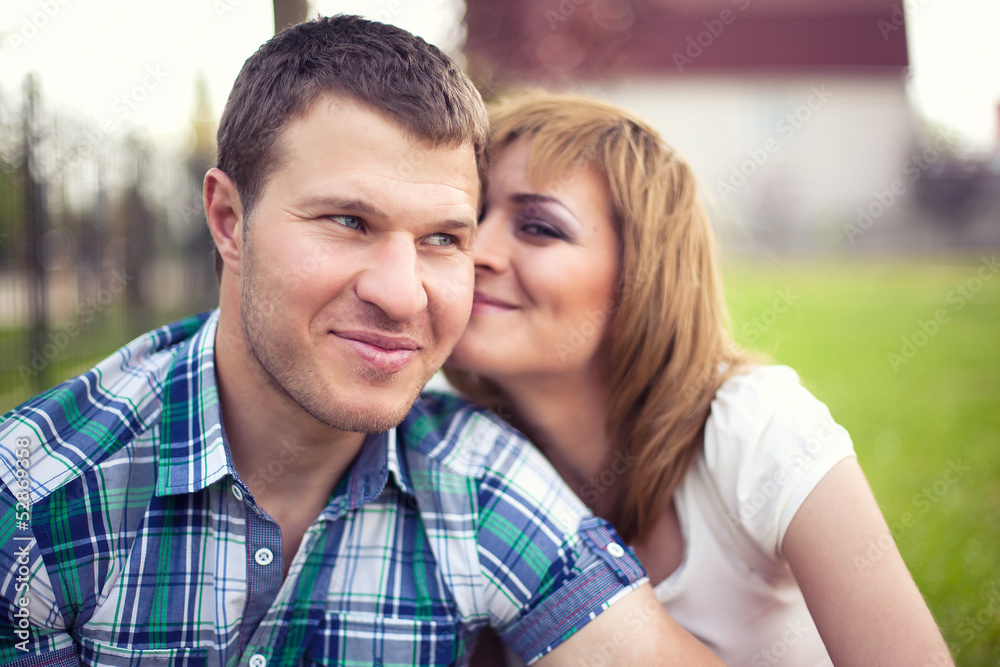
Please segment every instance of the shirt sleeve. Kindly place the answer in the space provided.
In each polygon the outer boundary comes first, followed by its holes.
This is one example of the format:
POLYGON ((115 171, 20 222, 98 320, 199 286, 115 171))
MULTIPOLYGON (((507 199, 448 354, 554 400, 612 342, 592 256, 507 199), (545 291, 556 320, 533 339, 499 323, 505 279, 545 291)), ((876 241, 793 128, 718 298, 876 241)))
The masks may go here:
POLYGON ((23 495, 13 493, 11 485, 0 481, 0 601, 0 664, 27 667, 38 665, 57 667, 80 664, 79 655, 72 639, 63 627, 62 619, 54 605, 51 587, 38 545, 30 528, 30 501, 23 495))
POLYGON ((716 394, 705 430, 705 461, 729 511, 770 559, 781 560, 781 543, 790 522, 805 499, 830 469, 841 460, 854 455, 853 445, 847 431, 834 421, 826 406, 801 385, 795 371, 783 365, 756 368, 727 380, 716 394))
POLYGON ((504 642, 528 664, 550 651, 647 578, 643 568, 609 523, 592 516, 584 504, 573 494, 544 457, 530 444, 518 439, 502 449, 486 471, 479 490, 478 554, 487 589, 485 595, 491 623, 499 632, 504 642))

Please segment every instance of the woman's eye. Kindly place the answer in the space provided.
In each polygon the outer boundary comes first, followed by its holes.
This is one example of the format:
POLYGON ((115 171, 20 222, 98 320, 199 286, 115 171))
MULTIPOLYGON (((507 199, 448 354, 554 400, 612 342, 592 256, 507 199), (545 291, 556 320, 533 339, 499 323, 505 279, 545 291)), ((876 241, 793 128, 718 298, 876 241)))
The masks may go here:
POLYGON ((557 229, 551 225, 545 222, 532 220, 528 220, 521 223, 519 228, 521 233, 531 236, 545 237, 559 239, 564 238, 564 235, 557 229))
POLYGON ((359 217, 351 215, 331 215, 330 219, 346 227, 353 229, 360 229, 362 226, 362 221, 359 217))
POLYGON ((442 233, 437 233, 429 236, 428 241, 431 245, 444 246, 456 245, 456 239, 453 235, 442 233))

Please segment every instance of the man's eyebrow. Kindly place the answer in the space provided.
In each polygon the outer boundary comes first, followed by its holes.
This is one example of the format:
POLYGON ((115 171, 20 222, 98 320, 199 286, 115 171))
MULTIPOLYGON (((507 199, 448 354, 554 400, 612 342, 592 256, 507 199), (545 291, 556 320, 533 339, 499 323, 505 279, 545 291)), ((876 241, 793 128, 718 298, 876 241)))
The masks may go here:
POLYGON ((478 222, 458 219, 451 219, 440 222, 438 226, 445 231, 453 231, 466 232, 474 238, 477 236, 478 228, 478 222))
POLYGON ((310 207, 324 207, 333 208, 350 211, 373 217, 387 217, 386 213, 373 204, 365 200, 345 198, 332 196, 319 196, 305 201, 303 206, 310 207))

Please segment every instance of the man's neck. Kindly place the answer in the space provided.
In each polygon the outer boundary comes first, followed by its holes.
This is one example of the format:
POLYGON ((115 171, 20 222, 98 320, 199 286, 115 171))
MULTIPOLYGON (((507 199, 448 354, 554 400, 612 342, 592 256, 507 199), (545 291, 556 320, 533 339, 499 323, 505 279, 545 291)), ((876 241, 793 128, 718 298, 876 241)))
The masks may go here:
POLYGON ((247 484, 256 501, 281 526, 286 573, 305 531, 326 505, 336 485, 348 470, 364 443, 366 434, 342 431, 315 419, 270 380, 251 353, 241 332, 233 333, 233 324, 220 317, 215 350, 216 379, 219 390, 221 412, 234 465, 241 479, 247 484))

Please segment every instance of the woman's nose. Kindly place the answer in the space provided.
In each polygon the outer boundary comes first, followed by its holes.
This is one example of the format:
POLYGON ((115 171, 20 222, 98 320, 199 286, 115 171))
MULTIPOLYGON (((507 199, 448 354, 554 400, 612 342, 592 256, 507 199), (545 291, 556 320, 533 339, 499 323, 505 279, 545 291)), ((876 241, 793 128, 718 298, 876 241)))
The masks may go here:
POLYGON ((480 269, 500 273, 509 268, 511 246, 510 227, 506 218, 502 211, 495 210, 487 212, 480 222, 474 248, 474 259, 476 270, 480 269))

